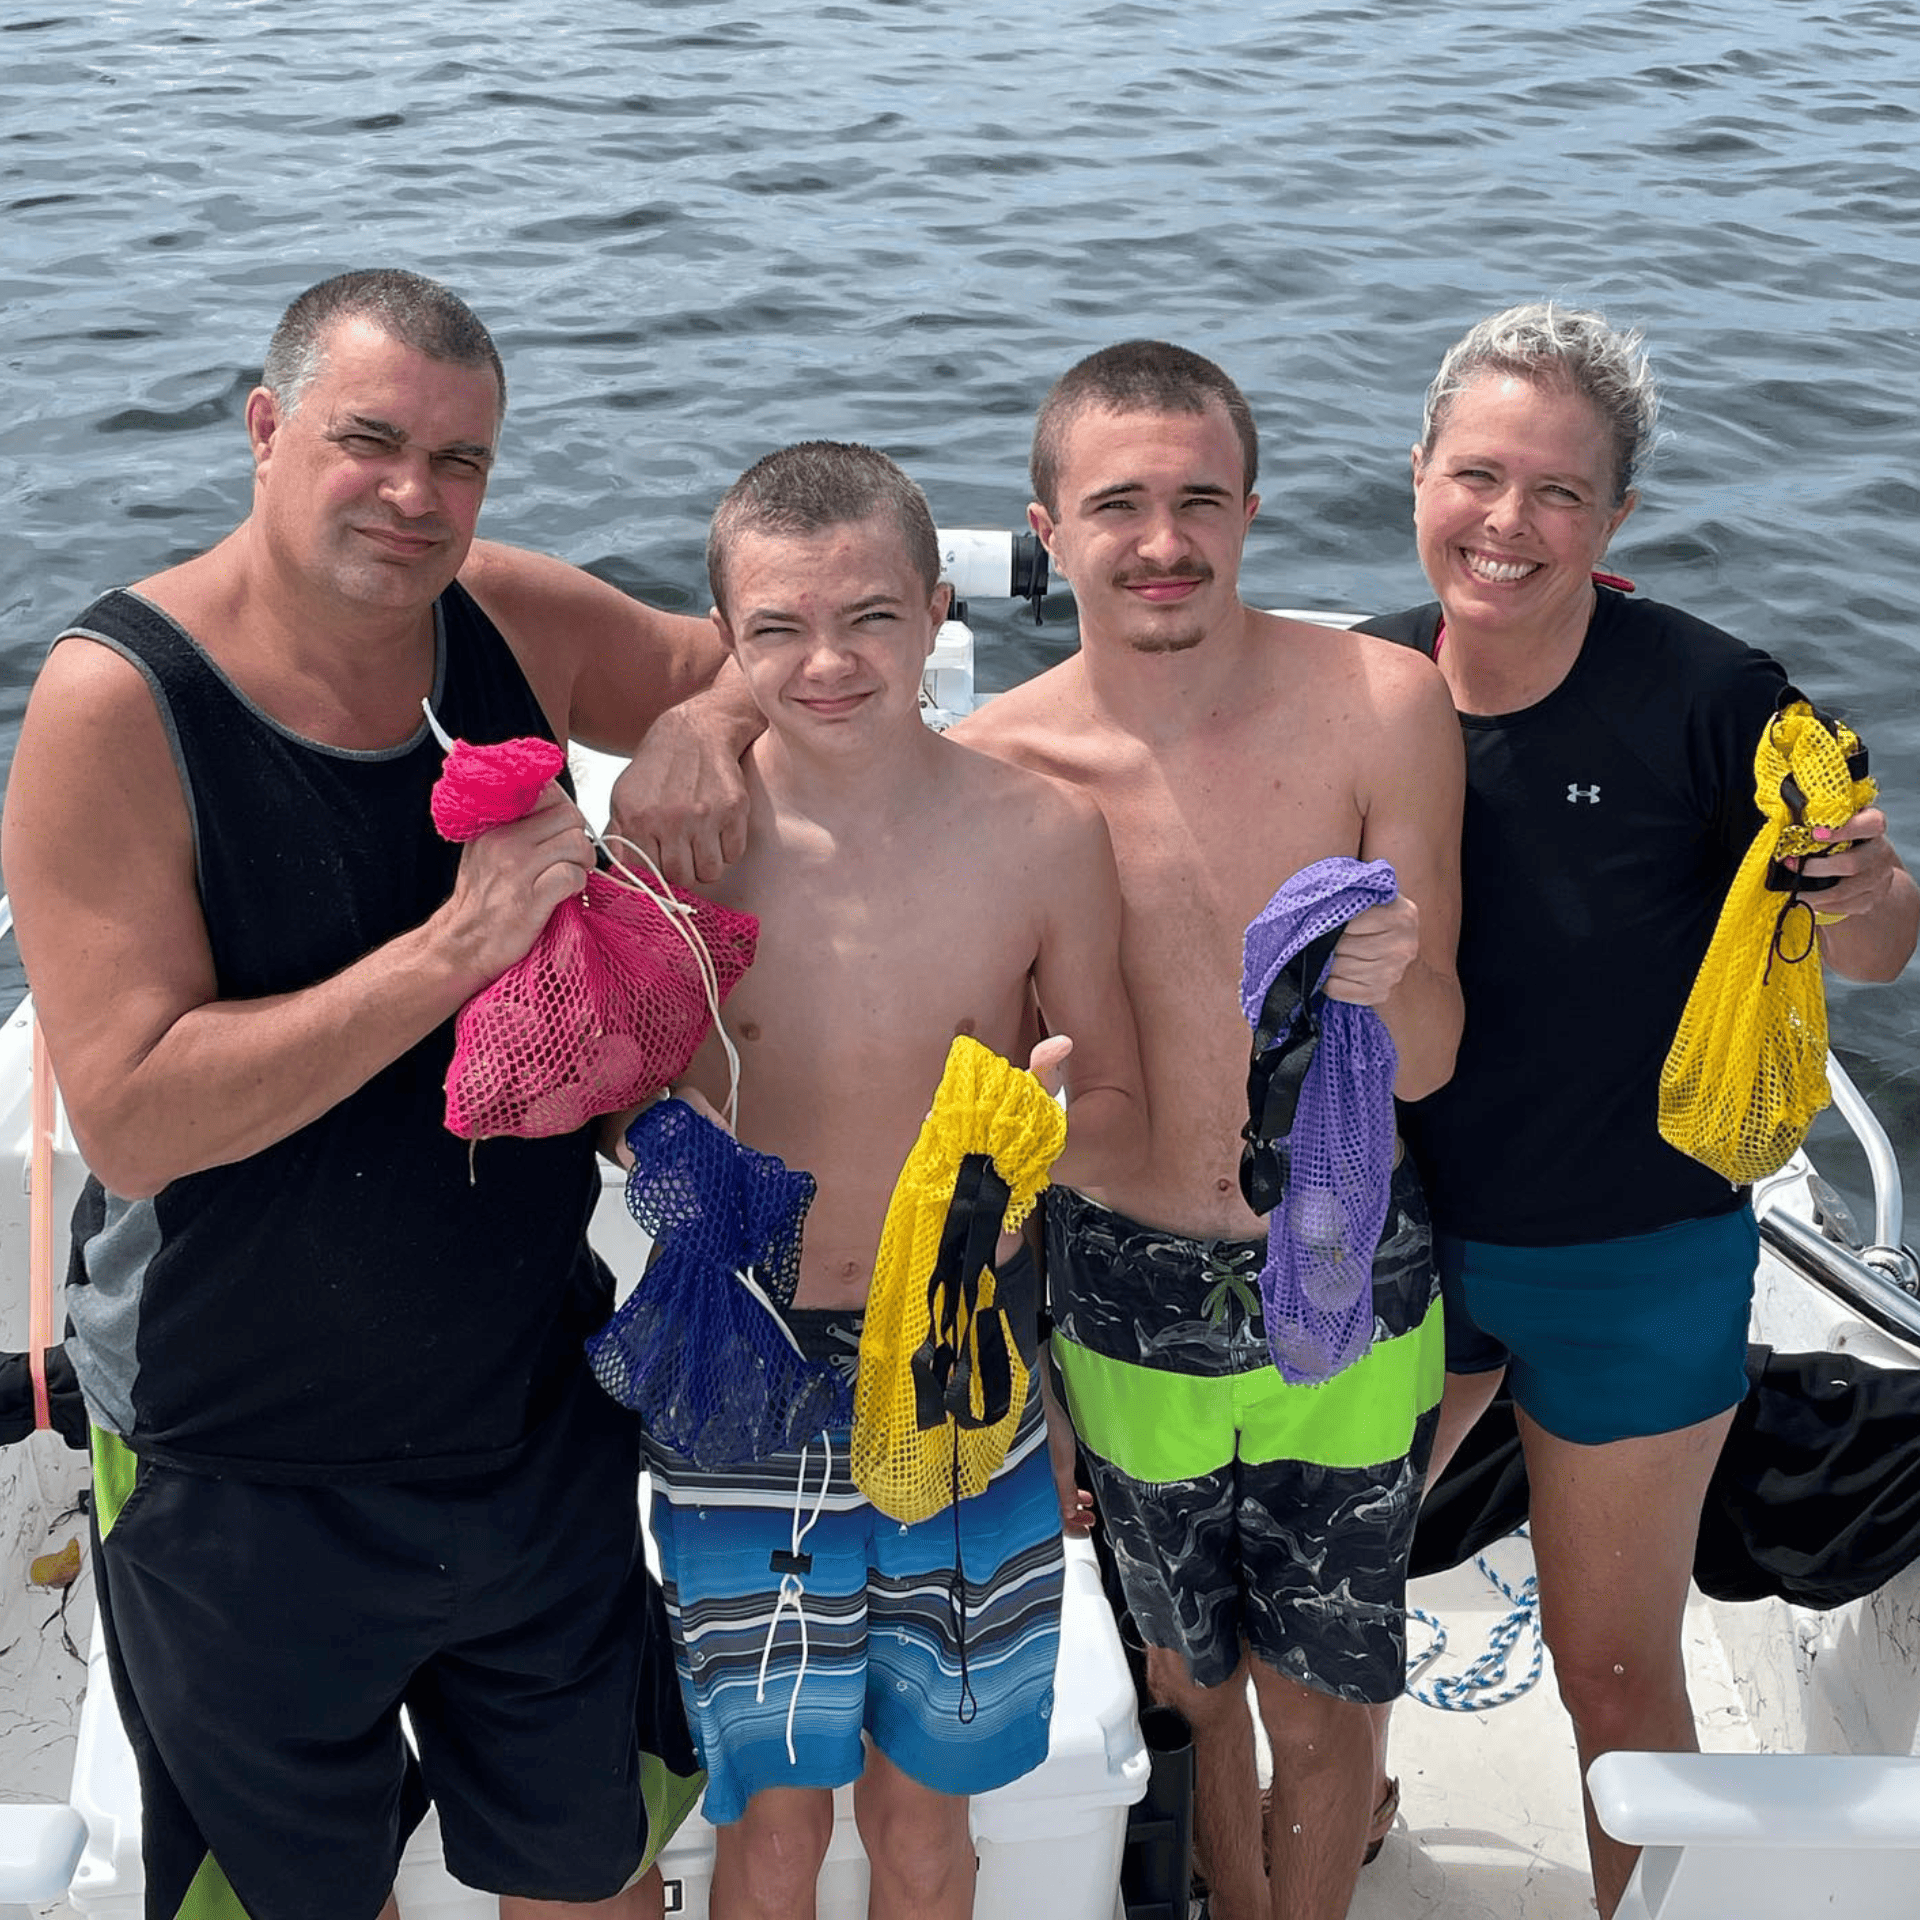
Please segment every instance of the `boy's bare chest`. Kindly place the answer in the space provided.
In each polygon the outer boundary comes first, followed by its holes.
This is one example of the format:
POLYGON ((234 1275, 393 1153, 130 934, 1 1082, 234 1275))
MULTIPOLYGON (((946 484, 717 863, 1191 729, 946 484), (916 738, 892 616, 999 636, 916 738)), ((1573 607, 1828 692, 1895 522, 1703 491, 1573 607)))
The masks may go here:
POLYGON ((752 907, 762 922, 756 962, 733 996, 735 1020, 758 1030, 751 1038, 778 1036, 782 1053, 873 1060, 904 1047, 913 1055, 929 1049, 940 1059, 955 1032, 968 1032, 1001 1049, 1014 1044, 1040 934, 1034 901, 1016 875, 997 874, 986 857, 872 861, 768 873, 752 888, 752 907))

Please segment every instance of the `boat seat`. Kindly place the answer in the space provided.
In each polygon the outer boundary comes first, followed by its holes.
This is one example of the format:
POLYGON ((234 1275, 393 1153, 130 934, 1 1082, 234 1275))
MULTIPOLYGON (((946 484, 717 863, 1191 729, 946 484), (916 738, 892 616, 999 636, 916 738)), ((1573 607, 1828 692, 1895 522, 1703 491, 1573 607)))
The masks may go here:
POLYGON ((32 1908, 60 1900, 67 1891, 88 1836, 84 1820, 74 1808, 65 1804, 0 1805, 0 1920, 29 1915, 32 1908))
POLYGON ((1615 1920, 1787 1920, 1830 1911, 1854 1920, 1913 1920, 1920 1890, 1920 1756, 1721 1754, 1613 1752, 1594 1761, 1587 1781, 1599 1823, 1611 1836, 1644 1849, 1615 1920))

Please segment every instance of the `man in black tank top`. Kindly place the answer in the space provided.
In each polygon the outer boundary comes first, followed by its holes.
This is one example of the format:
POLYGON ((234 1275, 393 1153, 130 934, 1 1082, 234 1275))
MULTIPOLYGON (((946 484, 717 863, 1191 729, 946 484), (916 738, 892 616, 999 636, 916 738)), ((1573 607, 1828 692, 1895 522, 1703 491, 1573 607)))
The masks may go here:
POLYGON ((455 850, 434 835, 426 800, 442 756, 424 727, 423 698, 454 735, 481 743, 529 734, 654 756, 686 775, 644 831, 678 878, 710 873, 733 840, 738 755, 757 722, 743 696, 660 719, 714 676, 722 653, 707 623, 663 615, 554 560, 472 542, 504 410, 505 376, 482 324, 443 287, 384 270, 325 281, 288 308, 246 409, 256 488, 248 520, 207 553, 97 602, 56 642, 29 703, 6 800, 3 855, 23 959, 91 1181, 75 1220, 68 1342, 96 1433, 96 1579, 118 1695, 141 1768, 149 1914, 176 1915, 226 1884, 254 1919, 373 1920, 428 1796, 438 1803, 449 1867, 517 1916, 586 1903, 610 1917, 661 1912, 654 1856, 697 1788, 657 1589, 647 1575, 636 1522, 637 1432, 585 1372, 580 1340, 611 1304, 585 1234, 598 1183, 591 1133, 466 1147, 441 1124, 454 1012, 520 956, 594 863, 579 813, 557 785, 529 817, 455 850))

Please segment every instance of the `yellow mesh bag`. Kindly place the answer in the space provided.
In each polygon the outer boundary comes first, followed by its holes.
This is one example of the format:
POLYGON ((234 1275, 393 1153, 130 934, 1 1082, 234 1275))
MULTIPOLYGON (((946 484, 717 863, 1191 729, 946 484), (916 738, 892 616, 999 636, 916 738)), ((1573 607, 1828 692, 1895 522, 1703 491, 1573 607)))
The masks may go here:
POLYGON ((1853 730, 1795 699, 1769 721, 1755 755, 1755 800, 1767 819, 1737 871, 1660 1076, 1659 1129, 1666 1141, 1740 1185, 1775 1173, 1799 1147, 1815 1114, 1830 1103, 1826 1072, 1828 1029, 1816 925, 1824 922, 1805 899, 1832 881, 1804 878, 1781 864, 1787 857, 1839 851, 1846 843, 1816 841, 1810 827, 1837 828, 1875 799, 1865 750, 1853 730))
POLYGON ((969 1037, 954 1040, 931 1111, 896 1183, 882 1231, 860 1348, 850 1449, 853 1482, 878 1509, 901 1522, 918 1522, 981 1490, 1004 1457, 1025 1401, 1029 1376, 997 1292, 992 1262, 999 1233, 1018 1227, 1029 1215, 1066 1137, 1066 1115, 1036 1078, 969 1037))

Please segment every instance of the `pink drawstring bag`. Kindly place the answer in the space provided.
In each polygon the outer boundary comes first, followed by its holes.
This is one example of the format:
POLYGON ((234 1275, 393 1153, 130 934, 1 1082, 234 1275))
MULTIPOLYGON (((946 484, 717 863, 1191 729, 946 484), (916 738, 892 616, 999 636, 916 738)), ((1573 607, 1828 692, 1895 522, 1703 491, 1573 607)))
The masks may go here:
MULTIPOLYGON (((468 1141, 504 1135, 535 1139, 569 1132, 595 1117, 640 1104, 686 1069, 716 1019, 719 1007, 754 957, 758 920, 671 887, 594 871, 581 893, 559 903, 527 955, 467 1002, 456 1018, 454 1055, 446 1079, 446 1126, 468 1141)), ((441 837, 458 844, 528 814, 564 764, 564 752, 552 742, 527 738, 478 747, 442 737, 448 756, 429 803, 441 837)))

